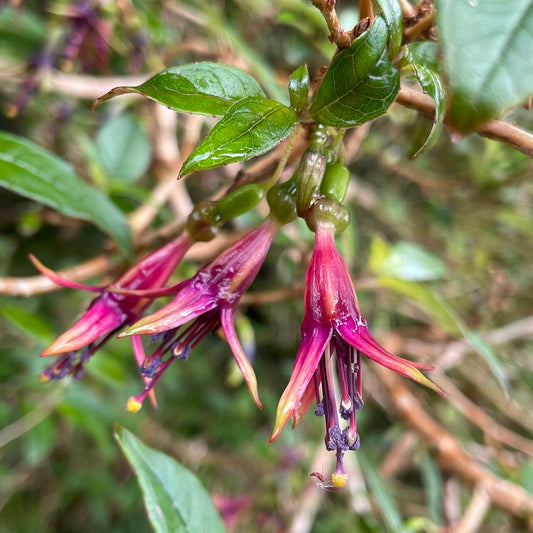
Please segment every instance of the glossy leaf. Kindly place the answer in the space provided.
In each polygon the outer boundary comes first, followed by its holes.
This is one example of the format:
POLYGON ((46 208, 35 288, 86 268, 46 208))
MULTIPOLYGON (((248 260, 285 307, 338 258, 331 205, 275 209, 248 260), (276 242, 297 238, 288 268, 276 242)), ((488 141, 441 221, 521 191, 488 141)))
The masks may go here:
POLYGON ((533 0, 510 0, 506 2, 499 0, 457 0, 452 2, 448 0, 436 0, 437 25, 442 45, 444 70, 451 90, 449 116, 450 123, 459 131, 470 131, 482 123, 498 116, 506 110, 525 101, 533 92, 533 61, 531 53, 533 46, 533 0))
POLYGON ((438 46, 436 42, 432 41, 420 41, 411 43, 403 49, 407 52, 410 60, 413 63, 424 66, 426 68, 434 71, 440 73, 439 69, 438 46))
POLYGON ((136 474, 143 493, 144 500, 150 522, 157 533, 202 533, 206 532, 215 533, 222 533, 226 531, 219 515, 215 509, 209 496, 197 478, 188 470, 172 458, 145 445, 130 432, 123 428, 117 428, 115 435, 125 455, 136 474))
POLYGON ((392 61, 399 52, 402 42, 403 20, 403 16, 400 5, 399 0, 374 0, 374 4, 377 5, 386 23, 389 35, 389 56, 392 61))
POLYGON ((412 68, 416 78, 425 93, 429 95, 435 103, 435 113, 432 126, 426 139, 420 148, 414 153, 413 157, 417 157, 434 144, 442 129, 445 116, 445 112, 446 96, 444 86, 438 73, 426 65, 426 63, 432 64, 432 59, 425 42, 411 44, 407 48, 406 56, 408 62, 412 68))
POLYGON ((393 101, 399 89, 399 77, 396 68, 392 66, 387 57, 385 50, 388 36, 386 24, 381 17, 377 17, 370 29, 353 42, 351 46, 337 55, 326 73, 310 110, 311 116, 317 121, 324 124, 339 127, 357 126, 384 113, 393 101))
POLYGON ((128 224, 123 214, 106 195, 84 183, 77 175, 70 164, 26 139, 0 131, 0 185, 16 193, 46 205, 65 215, 89 221, 113 237, 121 248, 128 253, 131 251, 131 239, 128 224))
MULTIPOLYGON (((399 90, 400 83, 398 71, 390 62, 385 51, 381 58, 364 79, 357 81, 353 80, 349 85, 339 70, 335 80, 331 80, 332 89, 337 96, 328 103, 324 99, 324 104, 314 116, 315 120, 326 125, 338 127, 350 127, 357 126, 373 119, 385 113, 393 102, 399 90)), ((349 72, 346 77, 351 77, 349 72)))
POLYGON ((390 246, 379 238, 374 238, 372 242, 369 263, 369 268, 379 276, 392 277, 406 281, 427 281, 441 279, 446 275, 446 267, 440 258, 432 254, 417 243, 405 241, 401 241, 390 246))
POLYGON ((208 62, 184 65, 169 68, 154 76, 141 85, 134 87, 116 87, 95 101, 95 106, 115 96, 131 93, 141 94, 166 106, 177 111, 187 112, 211 115, 223 115, 234 102, 249 96, 264 96, 263 91, 253 77, 245 72, 231 66, 208 62))
POLYGON ((122 181, 133 182, 142 176, 149 167, 151 156, 151 147, 149 139, 146 133, 134 116, 125 114, 114 117, 105 124, 98 133, 96 140, 98 155, 110 181, 122 181))
POLYGON ((248 97, 234 104, 214 127, 199 146, 189 155, 180 172, 180 177, 196 171, 217 167, 233 162, 245 160, 264 153, 275 146, 291 133, 298 121, 298 116, 294 110, 278 102, 261 97, 248 97))
POLYGON ((291 74, 289 81, 289 88, 290 103, 292 108, 299 112, 305 108, 307 101, 309 89, 309 79, 308 70, 306 65, 302 65, 291 74))

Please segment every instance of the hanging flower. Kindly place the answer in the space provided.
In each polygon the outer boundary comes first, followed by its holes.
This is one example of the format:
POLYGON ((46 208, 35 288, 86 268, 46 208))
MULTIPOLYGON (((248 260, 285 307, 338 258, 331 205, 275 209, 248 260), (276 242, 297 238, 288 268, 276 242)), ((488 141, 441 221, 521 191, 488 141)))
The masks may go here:
MULTIPOLYGON (((57 285, 100 293, 80 319, 67 331, 61 335, 47 348, 42 352, 41 356, 61 355, 54 364, 41 373, 41 381, 46 382, 52 379, 59 379, 72 374, 77 380, 82 376, 85 363, 107 340, 123 327, 136 321, 154 298, 143 296, 113 292, 124 289, 128 290, 155 289, 162 287, 166 283, 192 243, 188 236, 180 236, 143 259, 107 287, 93 287, 80 284, 63 278, 43 265, 33 255, 31 258, 37 268, 57 285)), ((138 363, 142 364, 138 348, 135 351, 138 363)))
POLYGON ((173 300, 155 313, 144 318, 134 324, 121 335, 151 335, 160 340, 160 344, 150 356, 145 358, 141 371, 149 382, 142 393, 129 399, 128 410, 134 412, 140 409, 145 398, 156 382, 175 359, 187 359, 191 351, 202 338, 222 327, 225 337, 231 348, 238 366, 243 375, 252 396, 257 405, 261 407, 257 389, 256 377, 251 365, 237 337, 234 324, 234 316, 239 300, 255 278, 265 258, 274 237, 280 225, 269 217, 258 227, 236 242, 220 256, 200 269, 194 276, 176 287, 177 294, 173 300), (191 322, 188 327, 181 329, 187 322, 191 322))
POLYGON ((368 330, 367 323, 360 312, 355 291, 346 265, 335 246, 334 240, 335 226, 331 222, 318 222, 315 227, 315 247, 306 276, 305 314, 302 326, 302 342, 296 357, 290 380, 279 402, 275 424, 270 442, 277 438, 289 419, 293 417, 293 427, 299 422, 313 400, 317 402, 316 414, 325 417, 326 428, 325 441, 327 450, 336 450, 337 468, 331 478, 333 486, 343 486, 347 479, 341 462, 345 451, 358 449, 360 443, 356 422, 356 411, 363 406, 361 382, 361 353, 385 367, 422 384, 444 395, 443 391, 421 373, 419 369, 430 370, 434 368, 405 360, 392 354, 379 345, 368 330), (335 359, 340 388, 340 405, 337 405, 334 382, 334 369, 335 359), (341 428, 340 418, 346 420, 346 427, 341 428))

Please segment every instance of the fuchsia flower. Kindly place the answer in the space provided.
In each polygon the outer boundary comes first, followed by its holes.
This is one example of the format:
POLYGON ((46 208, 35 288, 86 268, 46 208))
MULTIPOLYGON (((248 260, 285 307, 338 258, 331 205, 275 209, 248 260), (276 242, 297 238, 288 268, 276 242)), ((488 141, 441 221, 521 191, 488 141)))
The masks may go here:
MULTIPOLYGON (((156 289, 164 286, 192 243, 188 236, 180 236, 146 257, 107 287, 91 287, 68 280, 48 269, 31 255, 31 259, 40 271, 58 285, 101 293, 90 305, 89 308, 73 327, 61 335, 47 348, 42 352, 41 356, 63 355, 52 365, 41 374, 41 381, 46 382, 52 379, 59 379, 71 374, 78 380, 82 375, 85 363, 101 346, 121 328, 136 321, 153 299, 146 296, 122 294, 113 291, 122 289, 131 290, 156 289)), ((139 357, 139 351, 135 350, 139 365, 143 362, 139 357)))
POLYGON ((238 366, 243 375, 252 396, 257 405, 261 407, 257 389, 256 377, 251 365, 237 337, 234 324, 234 314, 240 298, 255 278, 266 256, 279 225, 268 217, 262 224, 239 240, 217 258, 203 267, 191 278, 177 285, 174 290, 177 294, 173 300, 155 313, 143 318, 119 336, 132 335, 154 335, 161 339, 160 345, 151 355, 144 360, 141 371, 149 381, 143 392, 128 401, 128 410, 135 412, 140 409, 145 398, 156 382, 175 359, 187 359, 191 350, 206 335, 222 327, 238 366), (179 329, 188 322, 192 323, 184 329, 179 329))
POLYGON ((291 378, 279 402, 275 425, 270 442, 277 438, 289 419, 293 417, 293 427, 299 422, 314 398, 317 402, 316 415, 325 415, 326 429, 325 441, 327 450, 337 450, 337 469, 331 477, 333 486, 343 486, 347 480, 342 465, 344 451, 357 449, 360 443, 356 422, 356 410, 362 408, 361 370, 360 353, 389 369, 420 383, 444 395, 442 390, 421 373, 418 369, 430 370, 434 368, 405 360, 390 353, 380 346, 370 333, 365 319, 361 316, 355 291, 347 267, 335 246, 333 224, 321 222, 316 224, 315 247, 306 276, 305 314, 302 326, 302 342, 296 357, 291 378), (334 385, 334 355, 335 354, 340 387, 340 406, 338 410, 334 385), (349 424, 343 430, 340 426, 339 415, 349 424))

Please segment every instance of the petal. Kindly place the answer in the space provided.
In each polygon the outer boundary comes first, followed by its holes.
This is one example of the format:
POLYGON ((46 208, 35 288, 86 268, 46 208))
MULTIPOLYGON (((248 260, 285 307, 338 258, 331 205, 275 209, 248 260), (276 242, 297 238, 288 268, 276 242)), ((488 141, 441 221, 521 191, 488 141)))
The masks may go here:
POLYGON ((112 285, 107 288, 106 292, 128 296, 142 298, 150 298, 152 299, 167 296, 175 296, 181 289, 185 282, 168 287, 145 289, 130 289, 112 285))
MULTIPOLYGON (((376 347, 385 354, 389 358, 408 364, 413 367, 423 370, 434 370, 434 366, 430 365, 426 365, 399 357, 384 349, 374 338, 371 334, 366 325, 366 321, 362 318, 357 322, 353 317, 349 317, 342 322, 338 324, 336 329, 344 340, 353 346, 357 348, 355 343, 359 342, 376 347)), ((362 348, 358 348, 361 352, 366 353, 362 348)))
POLYGON ((301 402, 306 392, 307 387, 313 376, 327 344, 330 340, 332 334, 332 330, 315 324, 309 334, 305 329, 307 325, 305 319, 302 328, 302 342, 298 351, 289 383, 283 393, 278 405, 274 429, 270 438, 269 442, 275 440, 279 435, 291 416, 297 416, 302 408, 301 402))
POLYGON ((87 312, 68 330, 57 338, 54 343, 42 352, 40 356, 47 356, 60 354, 78 350, 86 346, 123 325, 125 318, 124 314, 116 307, 110 306, 105 294, 93 302, 87 312))
POLYGON ((30 259, 36 268, 44 275, 57 285, 69 288, 79 289, 88 291, 93 292, 102 292, 104 289, 104 287, 95 287, 86 285, 73 281, 67 279, 58 274, 50 269, 44 265, 32 254, 29 254, 30 259))
POLYGON ((234 308, 230 307, 223 307, 221 310, 221 321, 225 336, 227 341, 230 346, 238 366, 247 384, 250 394, 259 408, 262 408, 262 404, 259 398, 255 373, 240 343, 235 330, 234 323, 234 308))
POLYGON ((195 279, 194 278, 185 284, 182 290, 171 302, 164 306, 156 312, 143 318, 131 326, 124 332, 119 337, 134 335, 155 334, 174 329, 207 312, 217 307, 217 301, 209 294, 204 294, 195 290, 194 285, 189 282, 195 279))
MULTIPOLYGON (((365 326, 359 325, 357 333, 353 328, 339 327, 338 330, 343 339, 360 351, 370 359, 377 362, 383 366, 415 381, 435 391, 442 396, 445 397, 445 392, 417 369, 415 364, 409 361, 394 355, 383 348, 373 337, 365 326)), ((432 367, 417 366, 427 369, 431 369, 432 367)))
MULTIPOLYGON (((293 412, 293 421, 292 428, 294 429, 301 421, 308 409, 311 404, 316 398, 315 386, 315 382, 312 378, 309 382, 297 408, 293 412)), ((318 374, 319 384, 320 382, 320 374, 318 374)))

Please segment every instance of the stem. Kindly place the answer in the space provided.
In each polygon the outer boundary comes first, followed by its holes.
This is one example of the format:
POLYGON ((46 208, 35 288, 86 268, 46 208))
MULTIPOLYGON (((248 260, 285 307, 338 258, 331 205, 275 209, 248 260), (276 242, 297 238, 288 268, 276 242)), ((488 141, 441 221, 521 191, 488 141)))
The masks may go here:
POLYGON ((267 191, 276 184, 284 169, 291 154, 291 152, 301 128, 300 124, 299 126, 295 128, 289 137, 281 157, 275 170, 270 179, 263 185, 265 192, 267 191))
POLYGON ((337 16, 335 8, 335 0, 312 0, 313 5, 318 9, 319 9, 323 16, 330 32, 330 36, 329 38, 331 42, 336 44, 339 49, 347 48, 352 43, 352 36, 348 33, 344 31, 337 16))
POLYGON ((372 0, 359 0, 359 19, 362 20, 366 18, 368 18, 372 21, 374 18, 374 13, 373 9, 372 0))
POLYGON ((409 41, 413 41, 420 35, 428 30, 433 26, 434 20, 434 11, 429 14, 421 19, 412 26, 404 30, 404 35, 409 41))
POLYGON ((398 0, 398 1, 400 5, 403 16, 406 18, 415 16, 416 12, 414 7, 410 4, 408 0, 398 0))

